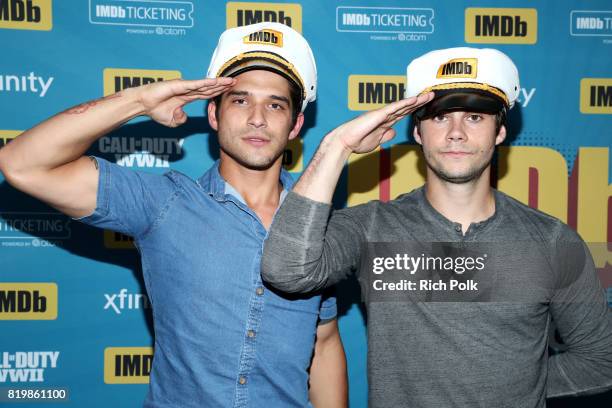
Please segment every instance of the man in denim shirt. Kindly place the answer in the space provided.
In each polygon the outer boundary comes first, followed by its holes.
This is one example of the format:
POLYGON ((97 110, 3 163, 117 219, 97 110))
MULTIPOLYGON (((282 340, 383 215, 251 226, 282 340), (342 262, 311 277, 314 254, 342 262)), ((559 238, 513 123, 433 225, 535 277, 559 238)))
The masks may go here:
POLYGON ((191 81, 175 80, 128 89, 100 100, 89 102, 59 114, 29 130, 0 151, 0 169, 15 187, 86 223, 132 235, 141 254, 146 287, 153 307, 155 334, 155 354, 145 407, 302 407, 309 406, 346 407, 346 374, 345 359, 337 328, 335 299, 312 296, 284 297, 263 285, 260 275, 262 244, 275 212, 293 183, 291 177, 281 168, 282 153, 288 141, 297 137, 304 120, 303 110, 316 96, 316 67, 308 43, 293 29, 277 23, 263 23, 229 30, 222 35, 209 67, 208 79, 191 81), (219 136, 220 160, 196 181, 173 170, 163 175, 135 172, 106 161, 82 156, 96 139, 138 115, 146 115, 165 126, 176 127, 188 120, 181 107, 192 101, 213 98, 208 107, 209 123, 219 136))

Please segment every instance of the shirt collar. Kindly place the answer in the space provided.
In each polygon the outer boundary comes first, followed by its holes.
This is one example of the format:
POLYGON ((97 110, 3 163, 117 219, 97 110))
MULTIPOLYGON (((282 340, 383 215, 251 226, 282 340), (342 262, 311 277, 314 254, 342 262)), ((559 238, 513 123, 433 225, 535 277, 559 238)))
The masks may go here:
MULTIPOLYGON (((435 219, 446 228, 452 229, 458 232, 462 232, 462 227, 460 223, 454 222, 450 220, 436 210, 431 204, 427 198, 425 191, 425 184, 417 189, 416 194, 420 195, 420 200, 417 200, 422 211, 431 217, 435 219)), ((502 200, 500 194, 496 189, 492 189, 495 202, 495 211, 492 216, 482 221, 470 224, 470 229, 475 230, 480 230, 490 225, 494 224, 499 220, 501 211, 504 204, 504 200, 502 200)))
MULTIPOLYGON (((201 188, 218 201, 222 201, 226 200, 226 195, 230 194, 244 202, 244 201, 238 192, 224 180, 219 171, 219 166, 220 162, 218 159, 197 181, 201 188)), ((281 200, 283 199, 287 191, 293 187, 294 181, 291 175, 282 167, 279 178, 284 190, 281 194, 281 200)))

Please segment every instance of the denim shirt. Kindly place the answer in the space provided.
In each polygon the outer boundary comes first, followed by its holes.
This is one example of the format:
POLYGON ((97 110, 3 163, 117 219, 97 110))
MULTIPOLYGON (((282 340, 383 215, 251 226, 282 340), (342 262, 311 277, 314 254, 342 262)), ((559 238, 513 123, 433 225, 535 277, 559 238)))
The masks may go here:
MULTIPOLYGON (((256 215, 233 188, 221 178, 217 161, 197 182, 175 170, 162 175, 133 171, 97 158, 100 169, 97 206, 93 214, 79 220, 88 224, 113 230, 133 236, 141 256, 145 284, 152 305, 155 333, 154 356, 149 390, 144 407, 308 407, 308 374, 318 321, 332 320, 336 314, 335 298, 305 297, 281 295, 263 284, 260 275, 261 248, 268 233, 256 215)), ((292 185, 292 178, 283 169, 280 180, 286 192, 292 185)))

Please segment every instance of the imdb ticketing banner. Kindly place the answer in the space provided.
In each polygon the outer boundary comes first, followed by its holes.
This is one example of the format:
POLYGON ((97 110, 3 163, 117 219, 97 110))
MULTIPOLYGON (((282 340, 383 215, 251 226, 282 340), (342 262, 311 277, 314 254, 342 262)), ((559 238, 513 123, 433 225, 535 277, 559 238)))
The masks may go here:
MULTIPOLYGON (((542 4, 524 0, 482 4, 466 1, 348 1, 332 0, 255 2, 198 0, 91 0, 76 2, 53 0, 0 0, 0 37, 4 49, 0 70, 0 148, 16 139, 25 130, 68 108, 138 86, 179 79, 203 78, 222 30, 269 20, 286 24, 306 36, 316 57, 318 84, 317 101, 308 105, 300 137, 290 141, 282 156, 283 165, 296 179, 306 167, 323 136, 340 123, 402 98, 411 79, 404 76, 409 61, 431 50, 459 46, 500 49, 511 57, 520 71, 520 88, 515 106, 509 113, 508 138, 498 150, 494 167, 494 183, 499 190, 570 225, 589 244, 597 271, 612 307, 612 207, 612 168, 610 160, 612 133, 612 6, 607 0, 542 4)), ((15 385, 67 391, 66 407, 141 406, 154 364, 152 313, 156 296, 147 293, 136 241, 124 233, 88 227, 13 189, 0 174, 0 389, 15 385)), ((134 171, 161 174, 174 169, 196 179, 219 158, 217 139, 206 118, 206 104, 201 100, 185 106, 189 121, 179 128, 166 128, 140 116, 98 139, 87 152, 134 171)), ((373 153, 350 157, 338 187, 339 205, 353 206, 372 200, 389 200, 424 184, 424 159, 411 134, 409 119, 395 125, 397 136, 373 153)), ((367 407, 365 320, 357 304, 341 302, 339 325, 347 354, 351 407, 367 407)), ((474 75, 478 63, 459 55, 439 69, 443 77, 474 75)), ((351 284, 339 286, 339 298, 360 299, 351 284)), ((270 32, 271 40, 281 39, 270 32)))

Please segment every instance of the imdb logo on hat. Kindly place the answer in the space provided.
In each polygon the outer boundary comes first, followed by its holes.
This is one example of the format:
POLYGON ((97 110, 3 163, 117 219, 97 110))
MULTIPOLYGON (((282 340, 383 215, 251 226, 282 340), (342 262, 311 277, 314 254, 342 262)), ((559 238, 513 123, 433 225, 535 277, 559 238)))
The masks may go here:
POLYGON ((107 384, 148 384, 153 358, 153 349, 150 347, 107 347, 104 351, 104 382, 107 384))
POLYGON ((405 90, 405 76, 401 75, 350 75, 348 79, 348 109, 355 111, 363 111, 375 109, 383 106, 387 104, 404 98, 405 90))
POLYGON ((182 76, 180 71, 170 70, 147 70, 112 68, 106 68, 103 72, 104 97, 110 95, 128 88, 136 87, 147 84, 167 80, 180 79, 182 76))
POLYGON ((246 44, 259 44, 270 45, 279 47, 283 47, 283 33, 275 30, 268 29, 264 29, 254 33, 252 33, 245 37, 242 41, 246 44))
POLYGON ((584 114, 612 114, 612 78, 583 78, 580 83, 580 112, 584 114))
POLYGON ((262 3, 240 2, 228 2, 226 6, 226 29, 264 22, 276 22, 284 24, 292 28, 298 32, 302 33, 302 11, 301 4, 283 3, 262 3))
POLYGON ((465 13, 465 42, 470 43, 503 44, 535 44, 537 40, 538 21, 537 20, 537 10, 532 8, 466 8, 465 13))
POLYGON ((11 29, 51 31, 52 27, 52 0, 0 0, 0 28, 11 29))

